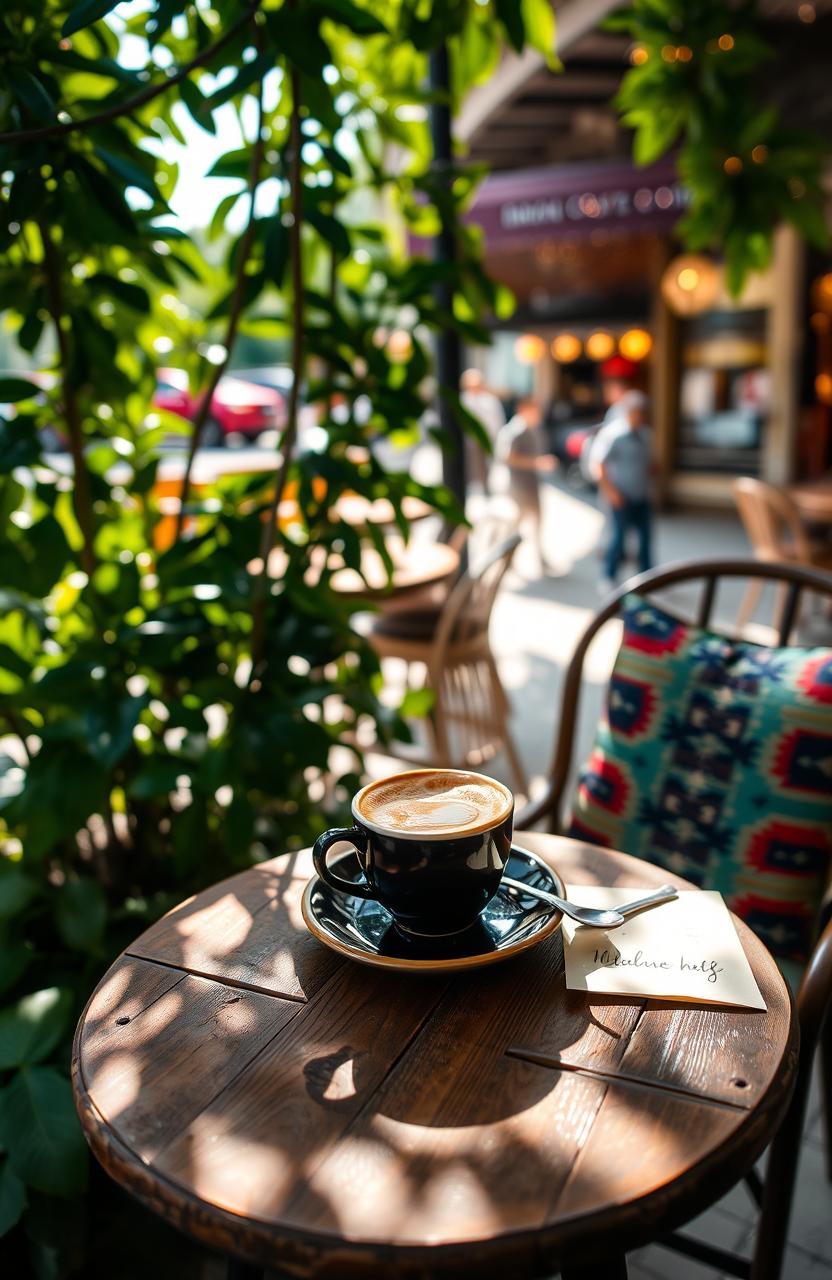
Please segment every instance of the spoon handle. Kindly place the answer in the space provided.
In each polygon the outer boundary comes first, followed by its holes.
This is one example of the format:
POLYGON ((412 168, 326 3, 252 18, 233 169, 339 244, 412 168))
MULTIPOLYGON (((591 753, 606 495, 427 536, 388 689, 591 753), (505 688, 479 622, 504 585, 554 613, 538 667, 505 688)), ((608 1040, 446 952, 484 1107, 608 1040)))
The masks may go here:
POLYGON ((678 891, 673 885, 664 885, 651 893, 639 899, 629 903, 620 905, 615 908, 619 913, 625 917, 636 913, 643 909, 674 900, 678 898, 678 891))
MULTIPOLYGON (((598 910, 577 906, 547 891, 504 875, 501 881, 503 886, 528 894, 544 902, 581 923, 589 923, 588 915, 593 913, 601 918, 604 912, 598 910)), ((621 916, 614 924, 612 919, 607 920, 607 927, 622 924, 624 918, 647 908, 678 898, 678 892, 674 886, 666 885, 641 898, 617 907, 605 909, 605 913, 608 917, 621 916)), ((603 922, 599 918, 598 925, 603 922)))
POLYGON ((555 909, 569 915, 573 909, 573 905, 548 891, 524 882, 519 881, 503 874, 501 885, 518 891, 536 898, 546 903, 555 909))

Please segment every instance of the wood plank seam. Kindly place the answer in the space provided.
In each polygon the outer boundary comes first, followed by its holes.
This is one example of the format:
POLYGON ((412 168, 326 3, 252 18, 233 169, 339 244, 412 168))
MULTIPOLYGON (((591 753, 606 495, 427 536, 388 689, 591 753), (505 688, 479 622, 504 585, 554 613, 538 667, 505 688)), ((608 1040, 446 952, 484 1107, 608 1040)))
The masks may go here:
POLYGON ((619 1073, 568 1062, 519 1046, 511 1046, 506 1051, 506 1056, 523 1060, 548 1069, 568 1071, 617 1084, 644 1089, 650 1091, 657 1090, 680 1099, 731 1111, 745 1112, 751 1110, 751 1105, 719 1099, 659 1080, 651 1080, 626 1073, 619 1073))
POLYGON ((306 997, 275 991, 259 985, 183 965, 157 959, 152 959, 145 955, 127 950, 123 954, 127 957, 168 969, 179 971, 185 976, 199 977, 225 986, 248 991, 284 1001, 289 1001, 303 1006, 309 1002, 306 997))
MULTIPOLYGON (((284 997, 274 997, 287 1004, 297 1005, 288 1022, 282 1023, 251 1058, 247 1060, 227 1082, 206 1100, 202 1109, 204 1111, 211 1107, 230 1085, 234 1084, 238 1079, 291 1023, 305 1005, 305 1001, 284 999, 284 997)), ((197 977, 218 987, 223 988, 231 984, 221 982, 211 977, 184 972, 181 978, 170 987, 165 989, 137 1014, 133 1015, 130 1020, 133 1024, 157 1002, 178 988, 187 977, 197 977)), ((176 1141, 184 1130, 180 1129, 172 1134, 166 1143, 149 1157, 145 1157, 138 1150, 134 1150, 134 1156, 149 1169, 153 1169, 155 1175, 154 1163, 166 1148, 176 1141)), ((91 1107, 95 1109, 96 1115, 102 1115, 92 1100, 89 1083, 85 1075, 80 1052, 75 1055, 78 1073, 91 1107)), ((109 1121, 102 1117, 102 1121, 107 1127, 115 1139, 116 1133, 109 1121)), ((176 967, 158 963, 158 967, 172 969, 176 967)), ((158 962, 142 960, 142 963, 150 965, 158 962)), ((196 1053, 199 1047, 197 1044, 191 1052, 196 1053)))
MULTIPOLYGON (((202 1114, 206 1113, 231 1089, 235 1086, 240 1076, 250 1071, 260 1057, 269 1050, 275 1040, 293 1025, 295 1017, 299 1016, 301 1010, 322 997, 329 987, 340 975, 344 966, 340 965, 313 995, 312 1002, 296 998, 291 1001, 298 1006, 297 1012, 289 1022, 282 1025, 240 1069, 209 1100, 202 1109, 202 1114)), ((393 1069, 433 1016, 450 983, 445 983, 434 1004, 417 1026, 396 1057, 380 1083, 362 1106, 361 1112, 376 1095, 393 1069)), ((181 1131, 171 1135, 170 1139, 155 1152, 153 1159, 156 1163, 181 1138, 181 1131)), ((246 983, 225 981, 207 975, 207 981, 216 982, 220 985, 238 986, 248 989, 246 983)), ((258 992, 256 994, 266 994, 286 1002, 290 997, 278 996, 273 992, 258 992)), ((343 1133, 349 1132, 352 1121, 347 1126, 343 1133)), ((193 972, 192 976, 206 977, 193 972)), ((321 1161, 327 1153, 321 1152, 321 1161)), ((154 1175, 159 1171, 154 1167, 154 1175)))

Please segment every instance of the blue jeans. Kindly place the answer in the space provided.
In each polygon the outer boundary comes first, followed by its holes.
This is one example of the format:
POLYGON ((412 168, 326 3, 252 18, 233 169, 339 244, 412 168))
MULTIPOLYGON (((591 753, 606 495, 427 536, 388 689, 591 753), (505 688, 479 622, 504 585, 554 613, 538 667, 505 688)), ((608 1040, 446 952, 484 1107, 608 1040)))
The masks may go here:
POLYGON ((610 508, 610 537, 604 559, 604 572, 607 579, 614 581, 625 550, 625 542, 628 529, 632 529, 636 532, 638 540, 638 556, 639 572, 644 572, 652 567, 651 538, 651 513, 650 504, 646 501, 626 501, 621 508, 610 508))

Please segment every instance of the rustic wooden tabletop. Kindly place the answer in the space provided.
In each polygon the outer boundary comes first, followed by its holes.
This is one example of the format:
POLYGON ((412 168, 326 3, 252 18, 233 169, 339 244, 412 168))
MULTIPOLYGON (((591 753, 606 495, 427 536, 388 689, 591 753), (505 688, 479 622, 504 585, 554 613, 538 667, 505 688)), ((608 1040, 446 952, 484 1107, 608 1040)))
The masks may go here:
MULTIPOLYGON (((791 1089, 797 1054, 792 999, 766 949, 741 923, 737 928, 768 1008, 762 1012, 585 995, 565 990, 560 932, 515 960, 468 973, 416 976, 363 968, 324 949, 303 926, 299 900, 312 869, 309 851, 278 858, 219 884, 177 908, 138 939, 103 977, 78 1027, 73 1067, 77 1103, 92 1151, 116 1180, 166 1219, 217 1249, 294 1277, 542 1276, 563 1266, 564 1273, 618 1275, 616 1257, 698 1214, 749 1169, 773 1134, 791 1089)), ((651 887, 672 877, 640 860, 537 832, 520 841, 553 863, 567 883, 651 887)))

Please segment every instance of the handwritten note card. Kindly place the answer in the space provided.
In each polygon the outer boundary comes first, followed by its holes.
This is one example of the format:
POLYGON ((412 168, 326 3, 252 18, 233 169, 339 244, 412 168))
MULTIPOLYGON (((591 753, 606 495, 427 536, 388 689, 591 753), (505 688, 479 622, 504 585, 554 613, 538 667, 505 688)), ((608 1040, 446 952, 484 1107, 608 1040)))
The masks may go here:
MULTIPOLYGON (((591 929, 563 919, 564 950, 567 988, 597 993, 646 995, 658 998, 734 1005, 755 1009, 766 1008, 725 903, 718 892, 682 891, 678 899, 632 917, 614 930, 591 929)), ((644 895, 635 889, 569 886, 567 896, 574 902, 591 907, 615 907, 644 895)))

